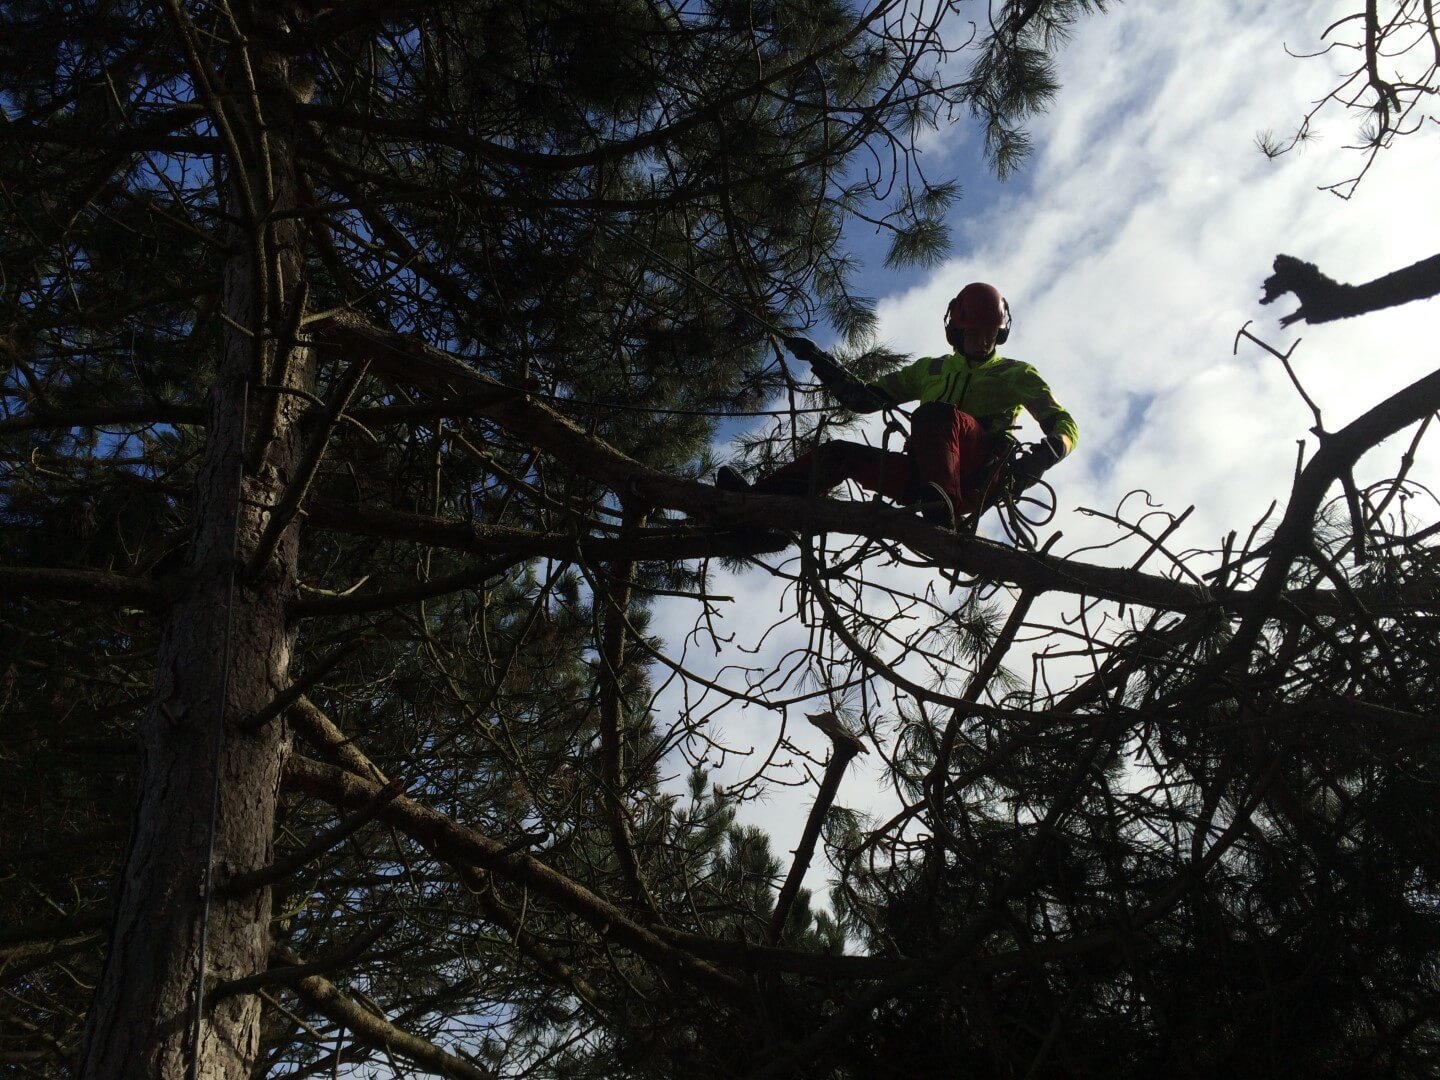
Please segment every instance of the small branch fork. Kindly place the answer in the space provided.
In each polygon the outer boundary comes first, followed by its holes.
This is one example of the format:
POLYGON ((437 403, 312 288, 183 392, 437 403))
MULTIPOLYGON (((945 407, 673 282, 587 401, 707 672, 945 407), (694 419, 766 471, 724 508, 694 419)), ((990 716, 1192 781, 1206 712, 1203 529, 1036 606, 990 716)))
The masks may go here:
POLYGON ((1301 384, 1290 362, 1290 358, 1303 339, 1297 339, 1285 353, 1281 353, 1268 343, 1250 333, 1248 328, 1254 321, 1250 320, 1245 323, 1237 333, 1232 350, 1232 355, 1238 354, 1238 346, 1242 337, 1254 343, 1276 358, 1280 360, 1291 382, 1312 413, 1314 425, 1310 430, 1319 437, 1324 437, 1323 421, 1320 409, 1301 384))
POLYGON ((832 751, 787 876, 780 890, 765 938, 766 945, 778 945, 791 909, 798 895, 813 855, 825 818, 833 804, 846 768, 857 755, 869 752, 860 738, 845 729, 833 711, 808 716, 809 722, 827 734, 832 742, 832 751))

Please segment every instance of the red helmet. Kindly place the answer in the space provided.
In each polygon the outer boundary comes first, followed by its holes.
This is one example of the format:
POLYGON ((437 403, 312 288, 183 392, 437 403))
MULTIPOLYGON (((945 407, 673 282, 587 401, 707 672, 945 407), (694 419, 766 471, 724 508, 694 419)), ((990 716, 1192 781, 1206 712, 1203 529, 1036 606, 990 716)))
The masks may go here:
POLYGON ((949 304, 945 317, 946 336, 952 347, 960 349, 963 329, 995 330, 997 345, 1006 343, 1011 326, 1011 318, 1008 303, 998 289, 988 283, 974 282, 966 285, 949 304))

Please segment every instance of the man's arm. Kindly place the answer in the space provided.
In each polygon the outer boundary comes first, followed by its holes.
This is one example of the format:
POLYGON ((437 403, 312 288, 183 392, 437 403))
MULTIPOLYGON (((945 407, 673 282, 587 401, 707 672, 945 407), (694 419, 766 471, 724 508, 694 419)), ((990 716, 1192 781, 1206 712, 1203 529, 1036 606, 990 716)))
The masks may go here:
POLYGON ((1022 399, 1022 404, 1040 426, 1045 438, 1022 452, 1012 464, 1011 473, 1022 489, 1038 481, 1045 472, 1069 454, 1078 443, 1078 428, 1072 416, 1056 399, 1048 386, 1034 369, 1026 365, 1022 399))
POLYGON ((867 413, 894 407, 900 402, 878 385, 862 383, 838 364, 832 357, 806 338, 788 336, 785 340, 787 348, 798 358, 808 363, 816 377, 836 401, 849 410, 860 413, 867 413))

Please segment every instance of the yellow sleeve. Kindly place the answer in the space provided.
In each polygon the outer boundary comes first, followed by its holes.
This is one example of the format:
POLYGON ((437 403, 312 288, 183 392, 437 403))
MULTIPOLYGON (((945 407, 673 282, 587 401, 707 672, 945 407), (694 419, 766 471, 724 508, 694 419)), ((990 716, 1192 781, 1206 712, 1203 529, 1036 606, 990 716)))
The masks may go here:
POLYGON ((922 396, 924 371, 934 358, 921 357, 907 365, 882 377, 874 384, 898 402, 914 401, 922 396))

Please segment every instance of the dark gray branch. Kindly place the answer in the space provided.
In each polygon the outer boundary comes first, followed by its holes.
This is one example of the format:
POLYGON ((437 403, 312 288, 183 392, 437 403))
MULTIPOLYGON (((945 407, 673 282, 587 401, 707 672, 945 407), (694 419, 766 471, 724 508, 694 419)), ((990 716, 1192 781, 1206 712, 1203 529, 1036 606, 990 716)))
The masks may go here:
POLYGON ((1281 253, 1274 261, 1274 273, 1264 282, 1261 303, 1268 304, 1288 293, 1293 293, 1302 305, 1297 311, 1281 319, 1281 325, 1286 326, 1301 320, 1314 324, 1352 317, 1434 296, 1440 293, 1440 253, 1361 285, 1341 284, 1326 275, 1314 264, 1281 253))

